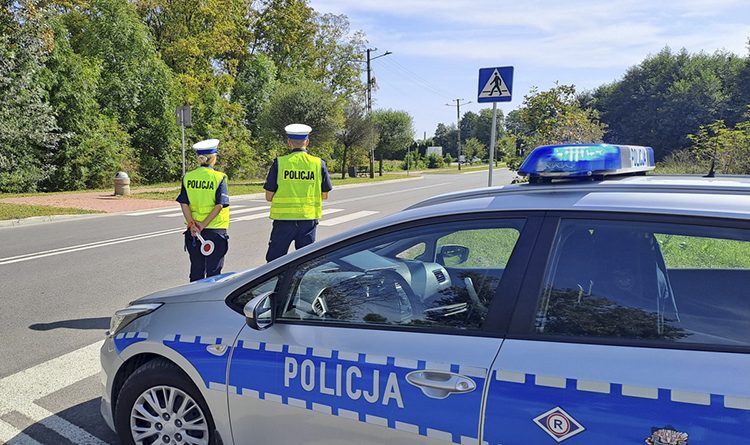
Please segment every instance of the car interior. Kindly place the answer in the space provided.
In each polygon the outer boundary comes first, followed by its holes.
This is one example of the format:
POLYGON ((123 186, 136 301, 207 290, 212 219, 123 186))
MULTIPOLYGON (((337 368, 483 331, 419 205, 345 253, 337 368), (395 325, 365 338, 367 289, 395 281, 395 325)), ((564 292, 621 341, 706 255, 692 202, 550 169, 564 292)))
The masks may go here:
POLYGON ((747 285, 750 281, 750 270, 667 268, 663 254, 654 232, 635 226, 596 224, 585 225, 571 224, 558 235, 559 242, 554 251, 536 320, 537 333, 583 336, 618 337, 732 345, 750 345, 750 299, 746 293, 747 285))
POLYGON ((326 256, 297 269, 281 318, 309 320, 325 320, 348 323, 376 323, 412 326, 446 326, 469 329, 480 328, 490 302, 500 281, 504 269, 497 267, 471 267, 466 264, 472 255, 470 247, 455 244, 440 244, 438 239, 446 233, 422 235, 379 244, 367 249, 326 256))

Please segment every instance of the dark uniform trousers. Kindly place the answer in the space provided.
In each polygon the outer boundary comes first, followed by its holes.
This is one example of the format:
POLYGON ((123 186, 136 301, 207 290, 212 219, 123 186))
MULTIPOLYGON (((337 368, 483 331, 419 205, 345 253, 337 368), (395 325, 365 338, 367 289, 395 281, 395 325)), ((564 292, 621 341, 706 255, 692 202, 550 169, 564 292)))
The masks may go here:
POLYGON ((201 231, 201 235, 206 241, 211 240, 214 244, 214 251, 210 256, 204 256, 201 252, 201 242, 197 237, 193 237, 188 230, 185 233, 185 248, 189 254, 190 258, 190 280, 191 282, 220 274, 223 267, 225 254, 228 252, 228 235, 225 230, 205 229, 201 231))
POLYGON ((293 240, 295 244, 295 249, 299 249, 314 242, 316 236, 317 220, 274 220, 267 253, 265 261, 270 262, 286 254, 293 240))

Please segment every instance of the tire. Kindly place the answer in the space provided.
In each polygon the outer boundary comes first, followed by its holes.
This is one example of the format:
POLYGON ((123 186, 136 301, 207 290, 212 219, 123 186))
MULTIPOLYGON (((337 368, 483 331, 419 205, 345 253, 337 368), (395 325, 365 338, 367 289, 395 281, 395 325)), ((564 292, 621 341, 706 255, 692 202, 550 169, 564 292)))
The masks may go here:
POLYGON ((179 367, 163 359, 153 359, 137 369, 124 383, 117 398, 114 423, 122 445, 217 445, 214 422, 203 397, 195 385, 179 367))

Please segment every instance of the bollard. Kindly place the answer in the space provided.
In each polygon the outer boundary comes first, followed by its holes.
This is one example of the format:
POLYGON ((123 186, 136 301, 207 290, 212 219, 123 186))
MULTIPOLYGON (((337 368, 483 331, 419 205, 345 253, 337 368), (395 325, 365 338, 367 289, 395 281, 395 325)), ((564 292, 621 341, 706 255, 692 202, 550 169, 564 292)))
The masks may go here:
POLYGON ((115 189, 114 193, 116 197, 117 196, 130 195, 130 189, 129 185, 130 183, 130 179, 127 173, 121 171, 116 174, 115 179, 115 189))

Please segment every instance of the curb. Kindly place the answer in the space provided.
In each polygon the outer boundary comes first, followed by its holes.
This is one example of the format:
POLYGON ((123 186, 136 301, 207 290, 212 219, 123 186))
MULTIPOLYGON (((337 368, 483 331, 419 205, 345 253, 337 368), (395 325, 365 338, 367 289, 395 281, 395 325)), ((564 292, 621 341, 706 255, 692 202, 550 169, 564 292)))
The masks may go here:
MULTIPOLYGON (((33 225, 74 220, 82 220, 87 219, 121 215, 139 212, 134 210, 129 210, 120 212, 112 213, 81 214, 65 215, 55 215, 41 216, 18 219, 4 220, 0 220, 0 229, 16 227, 20 226, 33 225)), ((363 187, 407 181, 420 180, 424 178, 423 176, 416 176, 414 177, 407 177, 400 179, 387 180, 370 183, 363 183, 339 185, 333 190, 363 187)), ((238 201, 251 200, 265 200, 265 193, 256 193, 250 194, 231 196, 230 199, 238 201)), ((166 206, 147 209, 143 209, 143 211, 164 209, 169 208, 166 206)))
POLYGON ((9 228, 21 226, 42 224, 56 222, 91 219, 114 215, 117 213, 100 213, 90 214, 55 215, 40 216, 17 219, 5 220, 0 220, 0 229, 5 228, 9 228))

